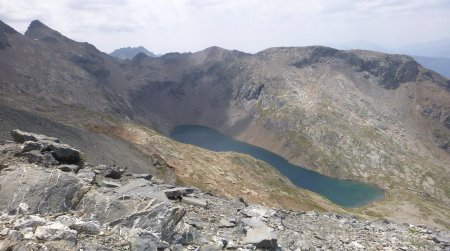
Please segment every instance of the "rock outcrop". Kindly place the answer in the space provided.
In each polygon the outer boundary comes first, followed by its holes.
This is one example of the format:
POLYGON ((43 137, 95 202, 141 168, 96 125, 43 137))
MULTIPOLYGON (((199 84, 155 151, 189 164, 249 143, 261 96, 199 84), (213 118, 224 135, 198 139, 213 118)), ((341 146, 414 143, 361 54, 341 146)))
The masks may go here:
MULTIPOLYGON (((383 220, 363 221, 351 216, 330 213, 304 212, 274 209, 247 203, 241 199, 218 197, 191 187, 174 187, 148 175, 129 173, 119 168, 102 165, 95 166, 87 163, 71 168, 66 164, 56 164, 47 166, 40 162, 30 163, 22 150, 33 142, 43 144, 50 139, 55 143, 57 139, 35 134, 14 131, 16 142, 4 142, 0 144, 0 163, 4 167, 0 172, 0 250, 223 250, 251 250, 258 249, 281 250, 322 250, 326 249, 345 250, 372 249, 397 250, 444 250, 449 248, 450 232, 442 230, 391 222, 383 220), (18 134, 29 137, 25 141, 18 134)), ((82 151, 71 148, 76 154, 82 151)))
POLYGON ((84 154, 78 150, 71 147, 65 144, 62 144, 60 140, 56 138, 52 137, 48 137, 44 135, 35 134, 23 132, 19 130, 12 130, 11 135, 15 141, 19 143, 23 143, 22 148, 22 154, 27 156, 30 162, 42 163, 46 166, 57 164, 73 164, 82 165, 84 161, 84 154))

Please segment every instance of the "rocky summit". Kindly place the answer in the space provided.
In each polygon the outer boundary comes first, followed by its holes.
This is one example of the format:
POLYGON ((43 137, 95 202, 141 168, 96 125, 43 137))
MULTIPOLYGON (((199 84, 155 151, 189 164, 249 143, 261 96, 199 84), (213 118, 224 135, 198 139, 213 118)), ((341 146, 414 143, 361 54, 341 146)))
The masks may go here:
POLYGON ((148 174, 136 174, 118 166, 94 165, 85 161, 83 152, 63 143, 57 138, 15 130, 11 132, 15 141, 1 141, 0 146, 0 250, 231 250, 432 250, 448 250, 450 246, 450 232, 419 225, 401 224, 386 220, 365 221, 349 215, 278 209, 252 204, 241 198, 225 198, 191 187, 181 187, 170 185, 148 174))
POLYGON ((141 46, 137 47, 129 47, 117 49, 110 53, 111 56, 124 60, 127 59, 131 60, 132 59, 139 54, 141 53, 145 54, 143 56, 153 57, 157 57, 158 56, 149 51, 145 48, 141 46))

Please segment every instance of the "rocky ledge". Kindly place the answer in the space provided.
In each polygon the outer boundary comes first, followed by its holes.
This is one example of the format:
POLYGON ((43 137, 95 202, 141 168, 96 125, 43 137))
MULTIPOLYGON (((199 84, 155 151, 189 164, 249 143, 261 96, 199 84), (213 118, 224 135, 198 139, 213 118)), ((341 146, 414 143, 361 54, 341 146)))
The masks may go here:
POLYGON ((0 250, 222 250, 248 250, 261 249, 286 250, 450 250, 450 231, 396 223, 384 220, 363 221, 351 216, 328 213, 288 211, 249 204, 242 199, 218 197, 194 188, 172 186, 150 175, 130 173, 118 167, 85 163, 82 152, 62 143, 55 138, 14 130, 12 134, 14 141, 0 141, 0 229, 0 250))

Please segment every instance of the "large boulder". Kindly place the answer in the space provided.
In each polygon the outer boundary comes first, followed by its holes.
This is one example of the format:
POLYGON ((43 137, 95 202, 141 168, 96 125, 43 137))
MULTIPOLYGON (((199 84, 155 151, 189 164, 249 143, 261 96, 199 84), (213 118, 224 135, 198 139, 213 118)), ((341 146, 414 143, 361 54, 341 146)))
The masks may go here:
POLYGON ((53 158, 60 163, 69 164, 74 164, 81 165, 84 161, 84 154, 80 151, 66 144, 61 143, 59 139, 53 137, 49 137, 45 135, 30 133, 16 129, 11 131, 11 135, 14 141, 19 143, 23 143, 22 148, 22 153, 28 157, 30 162, 43 164, 46 166, 53 165, 52 161, 47 161, 48 157, 45 156, 50 154, 52 158, 53 158), (43 154, 39 154, 40 151, 43 154))
POLYGON ((73 164, 79 164, 83 162, 84 161, 84 157, 82 152, 74 148, 73 148, 66 144, 58 143, 51 143, 43 150, 46 151, 52 152, 51 153, 54 158, 62 163, 73 164))

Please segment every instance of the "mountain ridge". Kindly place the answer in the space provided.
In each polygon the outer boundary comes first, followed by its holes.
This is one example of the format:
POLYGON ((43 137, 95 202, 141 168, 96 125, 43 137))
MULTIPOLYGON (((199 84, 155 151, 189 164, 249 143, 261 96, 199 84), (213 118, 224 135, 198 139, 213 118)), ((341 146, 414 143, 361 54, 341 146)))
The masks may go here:
MULTIPOLYGON (((340 43, 334 44, 334 47, 346 50, 349 50, 357 48, 368 50, 379 51, 387 53, 396 54, 407 54, 411 56, 418 62, 426 68, 430 69, 450 79, 450 64, 449 62, 450 54, 443 52, 447 49, 443 48, 439 48, 441 46, 432 46, 428 45, 427 48, 420 50, 416 50, 414 46, 411 46, 411 49, 403 51, 401 47, 391 48, 393 47, 384 47, 377 44, 367 42, 363 41, 356 41, 354 42, 340 43), (426 53, 435 50, 443 50, 437 53, 436 52, 430 53, 426 53)), ((442 47, 446 47, 445 40, 443 38, 444 43, 441 42, 442 47)))
MULTIPOLYGON (((448 171, 449 156, 447 119, 450 110, 448 80, 420 66, 411 57, 363 51, 341 51, 327 47, 273 48, 254 54, 250 54, 213 47, 196 53, 171 53, 158 58, 144 57, 140 60, 120 61, 83 43, 63 40, 60 46, 49 46, 51 42, 19 35, 8 36, 8 41, 24 50, 13 50, 9 47, 0 50, 0 63, 2 104, 101 134, 112 136, 136 146, 147 156, 160 155, 171 166, 178 182, 226 193, 233 186, 220 180, 203 162, 184 166, 189 155, 169 140, 146 131, 153 129, 166 135, 174 126, 184 124, 199 124, 211 127, 243 141, 271 150, 295 164, 335 177, 373 183, 387 189, 387 199, 352 212, 366 215, 448 226, 446 206, 449 202, 448 171), (200 174, 221 183, 222 188, 207 183, 200 174), (155 141, 164 142, 164 146, 154 147, 155 141), (398 212, 409 211, 408 218, 398 212), (186 173, 196 174, 196 178, 189 177, 186 173)), ((247 196, 258 202, 271 203, 269 198, 258 194, 268 194, 265 188, 253 183, 239 185, 257 188, 256 195, 250 192, 247 196)), ((312 194, 301 192, 311 205, 318 201, 312 194)), ((320 202, 323 207, 335 210, 333 206, 320 202)), ((208 156, 205 152, 198 150, 197 155, 208 156)))

